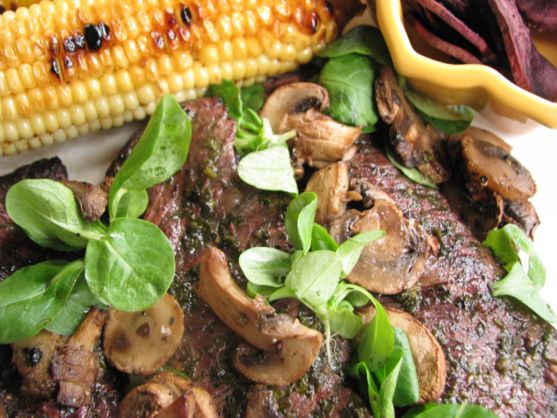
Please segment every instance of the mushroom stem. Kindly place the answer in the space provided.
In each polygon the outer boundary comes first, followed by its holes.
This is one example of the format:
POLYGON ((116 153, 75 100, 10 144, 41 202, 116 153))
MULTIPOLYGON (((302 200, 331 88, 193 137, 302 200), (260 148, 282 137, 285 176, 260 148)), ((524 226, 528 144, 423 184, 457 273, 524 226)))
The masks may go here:
POLYGON ((93 307, 75 332, 70 338, 65 346, 57 352, 52 364, 52 372, 55 379, 59 381, 58 402, 64 405, 76 407, 90 404, 92 387, 98 376, 100 366, 98 356, 94 350, 99 340, 100 335, 107 316, 106 312, 93 307))

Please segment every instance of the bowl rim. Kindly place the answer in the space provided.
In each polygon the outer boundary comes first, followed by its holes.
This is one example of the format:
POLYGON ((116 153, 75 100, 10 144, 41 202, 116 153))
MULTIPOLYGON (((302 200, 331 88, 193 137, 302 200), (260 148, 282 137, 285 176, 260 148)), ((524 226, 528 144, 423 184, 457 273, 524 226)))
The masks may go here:
POLYGON ((557 129, 557 102, 551 102, 521 88, 506 78, 499 72, 493 68, 486 65, 476 64, 454 64, 444 63, 425 56, 417 52, 413 47, 404 26, 401 0, 375 0, 377 22, 386 42, 396 69, 403 76, 446 88, 459 90, 479 88, 486 92, 490 99, 551 128, 557 129))

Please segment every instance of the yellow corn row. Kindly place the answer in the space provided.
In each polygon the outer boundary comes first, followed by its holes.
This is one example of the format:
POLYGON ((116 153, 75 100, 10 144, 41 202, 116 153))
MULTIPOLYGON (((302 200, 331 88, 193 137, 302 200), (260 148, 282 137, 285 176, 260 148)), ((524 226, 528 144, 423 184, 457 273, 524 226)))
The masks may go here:
POLYGON ((8 10, 14 10, 19 7, 27 7, 31 5, 31 4, 38 3, 39 0, 0 0, 0 13, 5 11, 8 10))
POLYGON ((110 128, 152 113, 159 98, 166 93, 173 94, 180 101, 193 99, 203 94, 208 84, 219 83, 224 78, 243 83, 251 83, 266 77, 289 71, 306 62, 329 41, 333 40, 349 16, 353 15, 361 6, 357 0, 339 1, 338 6, 324 0, 57 0, 47 1, 0 14, 0 155, 15 153, 72 138, 90 131, 110 128))

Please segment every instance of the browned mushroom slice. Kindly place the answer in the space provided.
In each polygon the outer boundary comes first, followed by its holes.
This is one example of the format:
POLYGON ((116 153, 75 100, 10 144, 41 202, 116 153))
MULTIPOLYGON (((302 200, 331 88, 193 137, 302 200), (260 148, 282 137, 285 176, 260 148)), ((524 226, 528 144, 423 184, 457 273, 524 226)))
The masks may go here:
POLYGON ((306 162, 311 166, 318 167, 323 167, 329 163, 341 160, 350 149, 358 137, 361 133, 361 128, 348 126, 338 123, 331 118, 311 108, 308 112, 289 114, 284 123, 286 131, 296 131, 296 137, 294 141, 294 149, 293 153, 298 160, 306 162))
MULTIPOLYGON (((420 403, 435 401, 441 397, 444 389, 446 378, 446 362, 444 353, 439 343, 427 327, 411 315, 403 311, 388 307, 386 309, 391 325, 404 331, 408 339, 415 365, 419 384, 420 394, 420 403)), ((376 314, 373 308, 367 308, 360 313, 364 321, 367 322, 376 314)))
POLYGON ((104 333, 104 341, 103 350, 109 361, 119 370, 132 374, 148 375, 157 371, 172 355, 176 350, 182 338, 184 330, 184 314, 182 308, 171 294, 165 294, 157 303, 147 310, 139 312, 123 312, 111 309, 104 333))
POLYGON ((515 202, 507 202, 504 208, 503 219, 505 223, 513 223, 522 228, 531 239, 533 239, 535 230, 540 223, 540 220, 534 206, 528 201, 519 201, 515 202))
POLYGON ((353 209, 349 210, 342 216, 334 220, 330 229, 331 234, 339 243, 361 232, 373 230, 385 230, 385 236, 379 240, 365 247, 358 262, 346 279, 351 282, 358 284, 371 291, 383 294, 396 294, 413 286, 422 274, 424 264, 429 252, 427 234, 414 222, 406 219, 399 208, 393 202, 386 200, 376 200, 372 208, 362 212, 353 209))
POLYGON ((461 142, 461 153, 467 176, 469 181, 474 185, 481 188, 487 188, 497 193, 507 200, 514 201, 526 200, 535 194, 536 190, 535 182, 527 169, 504 149, 491 143, 476 138, 470 135, 463 135, 461 142))
POLYGON ((35 336, 12 344, 12 360, 19 374, 22 378, 22 393, 32 396, 43 398, 49 398, 54 396, 57 386, 56 382, 50 372, 51 363, 58 348, 64 344, 65 338, 47 331, 43 331, 35 336))
POLYGON ((390 144, 401 160, 404 165, 411 168, 415 167, 423 174, 434 182, 439 183, 446 181, 450 175, 439 161, 439 150, 442 138, 431 126, 426 125, 407 100, 402 89, 398 85, 396 78, 392 69, 384 68, 375 84, 376 100, 380 116, 384 122, 390 125, 390 144))
POLYGON ((306 187, 306 191, 312 191, 316 193, 318 197, 318 203, 315 220, 321 224, 325 224, 346 211, 346 203, 349 184, 348 168, 346 162, 338 162, 327 166, 317 171, 310 179, 306 187))
POLYGON ((119 412, 119 418, 149 418, 153 417, 168 418, 174 417, 179 418, 187 417, 198 418, 212 418, 218 416, 212 398, 206 390, 193 384, 189 380, 179 377, 172 373, 163 372, 156 375, 146 383, 131 390, 120 403, 119 412))
POLYGON ((61 182, 67 187, 71 189, 78 203, 84 218, 89 221, 93 221, 98 219, 102 216, 106 209, 107 203, 107 192, 102 187, 93 185, 89 183, 83 182, 66 180, 66 181, 61 182))
POLYGON ((52 373, 55 379, 59 381, 58 402, 64 405, 76 407, 90 404, 92 387, 96 380, 100 369, 99 358, 95 350, 98 343, 102 329, 106 319, 106 312, 93 307, 89 312, 76 331, 70 338, 65 346, 57 352, 52 363, 52 373))
POLYGON ((289 384, 295 381, 308 371, 319 352, 322 342, 322 336, 319 332, 304 326, 296 319, 284 314, 276 314, 273 308, 260 299, 251 299, 245 294, 231 277, 224 253, 213 247, 208 249, 202 258, 198 294, 213 310, 222 321, 253 346, 265 351, 258 360, 254 349, 252 357, 250 350, 242 345, 234 357, 234 365, 243 374, 250 379, 260 383, 275 385, 289 384), (247 360, 247 351, 250 351, 251 360, 247 360))
POLYGON ((298 82, 280 86, 269 96, 261 110, 260 115, 268 119, 274 132, 281 133, 287 130, 285 126, 286 119, 289 114, 303 113, 311 109, 324 110, 329 104, 329 97, 326 89, 318 84, 306 82, 298 82))

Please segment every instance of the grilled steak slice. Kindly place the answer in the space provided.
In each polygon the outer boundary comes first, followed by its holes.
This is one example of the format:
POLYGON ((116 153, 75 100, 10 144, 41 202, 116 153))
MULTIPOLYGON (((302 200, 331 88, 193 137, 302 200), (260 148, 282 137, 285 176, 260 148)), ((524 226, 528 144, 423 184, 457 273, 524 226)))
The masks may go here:
POLYGON ((56 180, 67 180, 67 175, 66 168, 59 159, 55 158, 39 160, 31 164, 21 167, 9 174, 0 177, 0 281, 11 274, 18 269, 26 265, 39 262, 49 258, 53 258, 53 252, 40 247, 27 238, 23 231, 11 221, 6 212, 5 203, 6 194, 11 186, 21 180, 26 179, 48 178, 56 180))
MULTIPOLYGON (((198 100, 185 105, 185 109, 192 119, 193 135, 187 162, 183 169, 166 182, 152 188, 149 193, 150 203, 144 218, 156 224, 167 234, 175 249, 177 272, 171 290, 180 302, 185 312, 185 333, 181 344, 168 366, 182 371, 208 390, 215 400, 220 412, 226 416, 243 416, 248 396, 251 408, 259 407, 266 411, 266 416, 340 416, 343 411, 351 415, 369 416, 364 403, 351 389, 342 386, 344 379, 342 367, 348 360, 348 344, 339 340, 335 345, 337 364, 331 369, 323 351, 307 374, 300 381, 285 387, 255 386, 239 375, 232 366, 232 355, 241 340, 216 317, 212 310, 196 294, 200 259, 205 249, 212 245, 217 246, 227 254, 232 272, 241 285, 245 285, 236 261, 241 251, 254 245, 269 245, 288 250, 289 246, 285 236, 283 215, 290 199, 288 195, 258 191, 241 182, 237 176, 237 160, 233 147, 236 125, 227 115, 224 105, 216 98, 198 100), (272 391, 275 401, 271 407, 256 404, 265 401, 266 397, 247 395, 261 390, 272 391)), ((320 325, 312 314, 296 304, 278 304, 276 308, 298 316, 307 325, 316 327, 320 325)), ((107 174, 113 177, 136 140, 137 136, 130 141, 107 174)))
POLYGON ((428 260, 420 289, 407 291, 396 298, 395 303, 411 313, 431 330, 443 347, 447 358, 447 381, 443 400, 449 402, 467 402, 480 404, 493 410, 502 417, 538 417, 557 416, 557 342, 554 330, 517 302, 504 298, 492 298, 488 284, 501 278, 504 273, 489 251, 476 240, 467 226, 462 223, 439 192, 412 182, 405 178, 386 159, 382 152, 368 142, 359 143, 359 149, 351 164, 351 180, 366 181, 389 194, 408 218, 415 219, 439 242, 439 252, 428 260))

